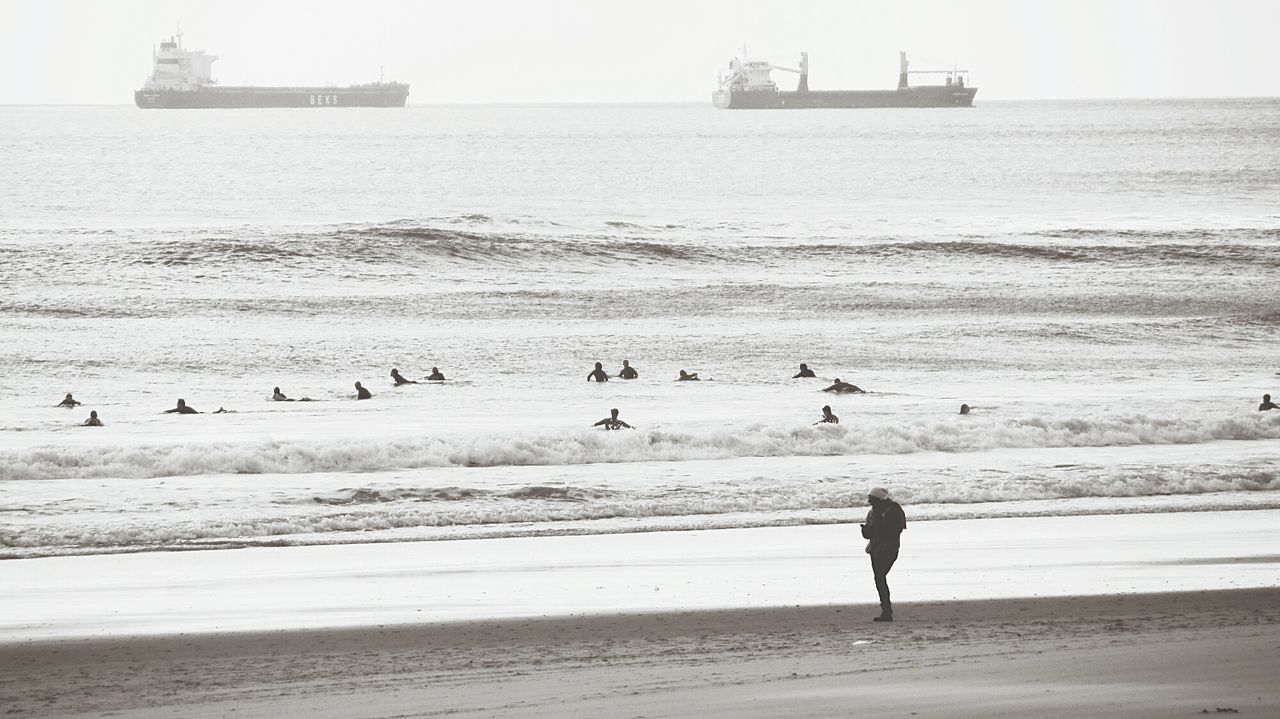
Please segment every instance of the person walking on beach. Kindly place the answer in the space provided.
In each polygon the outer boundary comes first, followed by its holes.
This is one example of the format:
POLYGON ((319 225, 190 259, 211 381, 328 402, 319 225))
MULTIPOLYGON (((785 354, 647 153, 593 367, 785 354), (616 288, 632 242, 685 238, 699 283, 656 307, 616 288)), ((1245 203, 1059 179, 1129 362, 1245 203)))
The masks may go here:
POLYGON ((839 424, 839 418, 832 413, 831 407, 828 405, 822 407, 822 417, 819 421, 814 423, 815 425, 824 423, 839 424))
POLYGON ((81 404, 80 402, 74 399, 72 393, 67 393, 65 397, 57 406, 61 407, 72 408, 81 404))
POLYGON ((393 368, 390 373, 390 375, 393 380, 395 386, 400 386, 408 384, 417 384, 416 381, 405 379, 399 372, 397 368, 393 368))
POLYGON ((815 378, 816 374, 808 367, 806 363, 800 363, 799 368, 799 372, 793 376, 793 379, 802 378, 815 378))
POLYGON ((600 420, 591 426, 596 427, 602 426, 607 430, 618 430, 622 428, 633 429, 635 428, 618 418, 619 410, 615 408, 610 410, 612 416, 600 420))
POLYGON ((629 365, 629 360, 624 359, 622 363, 622 367, 618 375, 619 378, 626 380, 630 380, 638 378, 638 371, 629 365))
POLYGON ((428 381, 445 381, 446 378, 438 368, 433 366, 431 374, 427 378, 428 381))
POLYGON ((361 382, 357 381, 355 383, 355 388, 357 391, 357 395, 356 399, 359 400, 371 399, 372 395, 366 388, 362 386, 361 382))
POLYGON ((98 414, 95 410, 90 413, 89 417, 81 426, 92 427, 101 427, 104 425, 99 418, 98 414))
POLYGON ((887 575, 898 557, 900 545, 900 535, 906 526, 905 514, 900 505, 890 499, 886 489, 879 487, 869 490, 868 501, 871 507, 861 528, 862 536, 869 540, 865 549, 870 558, 882 613, 872 621, 893 622, 893 612, 887 575))
POLYGON ((594 368, 587 376, 587 381, 606 382, 609 380, 607 373, 603 370, 601 362, 596 362, 594 368))
POLYGON ((186 404, 184 399, 179 398, 175 407, 164 411, 163 413, 196 414, 201 413, 186 404))
MULTIPOLYGON (((1258 407, 1258 411, 1267 411, 1275 409, 1280 409, 1280 406, 1271 401, 1271 394, 1264 394, 1262 403, 1258 407)), ((72 397, 68 394, 68 398, 72 397)))

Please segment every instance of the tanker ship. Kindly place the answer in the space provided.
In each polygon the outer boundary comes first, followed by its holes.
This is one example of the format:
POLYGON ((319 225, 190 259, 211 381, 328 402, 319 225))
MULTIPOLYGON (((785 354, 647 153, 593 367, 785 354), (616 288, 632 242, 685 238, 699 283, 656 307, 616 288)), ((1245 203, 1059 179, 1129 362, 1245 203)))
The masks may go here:
POLYGON ((743 57, 730 60, 727 73, 721 70, 719 87, 712 95, 714 106, 726 109, 882 108, 915 107, 971 107, 978 88, 967 86, 967 70, 910 70, 906 52, 900 52, 898 86, 893 90, 842 90, 810 91, 808 81, 809 69, 807 52, 802 52, 798 69, 774 65, 767 61, 746 59, 744 50, 743 57), (779 90, 770 77, 773 69, 800 75, 796 91, 779 90), (909 75, 945 74, 944 84, 909 86, 909 75))
POLYGON ((212 77, 211 65, 218 57, 199 50, 187 50, 182 47, 182 31, 165 40, 153 54, 153 71, 140 90, 134 92, 136 106, 145 109, 268 108, 323 107, 405 107, 409 84, 394 82, 380 82, 343 87, 270 87, 220 86, 212 77))

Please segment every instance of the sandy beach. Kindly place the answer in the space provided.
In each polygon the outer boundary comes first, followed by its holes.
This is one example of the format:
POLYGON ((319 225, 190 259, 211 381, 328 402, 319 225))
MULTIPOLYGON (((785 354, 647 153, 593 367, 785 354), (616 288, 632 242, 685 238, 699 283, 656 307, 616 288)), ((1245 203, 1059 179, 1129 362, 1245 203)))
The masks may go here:
POLYGON ((908 527, 903 558, 890 576, 898 607, 893 625, 874 624, 874 594, 855 526, 839 525, 618 535, 278 548, 14 560, 0 563, 0 598, 7 610, 0 622, 0 694, 10 716, 195 716, 357 717, 478 716, 841 716, 873 711, 890 716, 1185 716, 1231 708, 1251 716, 1277 716, 1280 694, 1272 680, 1280 662, 1280 590, 1276 510, 917 522, 908 527))
POLYGON ((438 625, 10 644, 0 648, 5 704, 8 716, 257 717, 593 716, 598 717, 721 716, 908 716, 1179 717, 1232 708, 1245 716, 1270 717, 1280 713, 1280 692, 1273 681, 1280 659, 1280 589, 924 603, 904 606, 901 620, 885 627, 865 622, 873 607, 857 605, 471 622, 438 625))

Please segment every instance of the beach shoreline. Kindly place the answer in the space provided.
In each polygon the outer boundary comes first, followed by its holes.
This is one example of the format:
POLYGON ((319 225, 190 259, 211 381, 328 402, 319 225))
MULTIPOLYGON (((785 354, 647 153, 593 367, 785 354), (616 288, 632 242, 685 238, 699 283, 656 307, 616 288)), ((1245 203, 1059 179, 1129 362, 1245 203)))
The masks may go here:
POLYGON ((1219 591, 902 603, 892 626, 870 623, 876 607, 863 604, 507 619, 359 628, 13 642, 0 645, 0 663, 7 668, 0 691, 16 716, 250 716, 298 717, 535 716, 835 716, 874 711, 890 716, 1127 716, 1183 716, 1229 708, 1256 717, 1280 712, 1280 691, 1271 680, 1280 662, 1280 587, 1219 591))

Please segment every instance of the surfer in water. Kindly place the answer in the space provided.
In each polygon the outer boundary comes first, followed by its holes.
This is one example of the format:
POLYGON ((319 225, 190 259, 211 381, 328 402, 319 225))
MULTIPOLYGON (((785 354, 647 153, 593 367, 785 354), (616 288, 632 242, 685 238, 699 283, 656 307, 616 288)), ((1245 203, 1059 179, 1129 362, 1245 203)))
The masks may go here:
POLYGON ((1271 401, 1271 394, 1264 394, 1261 403, 1258 408, 1259 411, 1267 411, 1275 409, 1280 409, 1280 406, 1271 401))
POLYGON ((623 428, 634 429, 632 426, 618 418, 619 410, 615 408, 610 410, 612 416, 600 420, 591 426, 598 427, 602 426, 607 430, 618 430, 623 428))
POLYGON ((685 370, 681 369, 677 378, 676 381, 701 381, 697 373, 687 373, 685 370))
POLYGON ((808 367, 806 363, 800 363, 799 368, 799 372, 793 376, 793 379, 802 378, 816 378, 816 373, 808 367))
POLYGON ((81 404, 80 402, 74 399, 72 393, 67 393, 65 397, 57 406, 61 407, 72 408, 81 404))
POLYGON ((395 367, 390 371, 390 375, 394 382, 394 386, 400 386, 408 384, 417 384, 416 381, 409 380, 403 377, 395 367))
POLYGON ((967 404, 963 404, 960 406, 959 415, 966 415, 970 413, 971 407, 967 404))
POLYGON ((427 378, 427 380, 432 381, 443 381, 446 379, 442 372, 436 367, 432 367, 432 372, 427 378))
POLYGON ((839 378, 835 378, 832 385, 821 390, 825 392, 832 392, 837 394, 854 393, 865 393, 865 391, 855 385, 843 381, 839 378))
POLYGON ((292 402, 294 401, 307 402, 316 401, 308 397, 304 397, 297 400, 288 397, 281 391, 279 387, 274 387, 273 390, 272 401, 282 401, 292 402))
POLYGON ((603 370, 601 362, 596 362, 594 368, 587 376, 587 381, 606 382, 609 380, 607 373, 603 370))
POLYGON ((638 378, 638 374, 637 370, 629 365, 629 360, 624 359, 622 363, 622 368, 617 376, 622 379, 626 380, 630 380, 638 378))
POLYGON ((819 421, 814 423, 815 425, 824 423, 839 424, 839 418, 835 415, 833 413, 830 406, 822 406, 822 417, 819 421))
POLYGON ((99 418, 96 410, 90 412, 89 418, 85 420, 82 426, 91 427, 102 427, 103 423, 99 418))
POLYGON ((355 388, 357 392, 357 400, 371 399, 372 395, 366 388, 362 386, 361 382, 357 381, 355 384, 355 388))
POLYGON ((199 412, 186 404, 184 399, 179 398, 175 407, 164 411, 163 413, 194 414, 198 414, 199 412))

